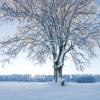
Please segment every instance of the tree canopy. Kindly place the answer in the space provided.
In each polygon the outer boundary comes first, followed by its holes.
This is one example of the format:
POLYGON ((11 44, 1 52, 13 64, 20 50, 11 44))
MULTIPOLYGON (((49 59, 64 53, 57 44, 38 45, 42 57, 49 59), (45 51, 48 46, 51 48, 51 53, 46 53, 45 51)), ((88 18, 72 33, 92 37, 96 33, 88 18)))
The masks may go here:
POLYGON ((77 69, 82 70, 84 67, 85 63, 87 63, 89 59, 90 58, 95 56, 95 52, 94 48, 98 46, 99 48, 100 46, 100 26, 99 17, 97 16, 96 9, 96 4, 95 0, 6 0, 2 1, 2 0, 0 2, 0 20, 3 21, 11 21, 15 20, 19 21, 18 30, 14 37, 10 37, 6 40, 1 40, 0 43, 0 54, 5 58, 1 61, 4 62, 11 60, 9 59, 15 58, 20 51, 22 50, 26 50, 28 54, 28 57, 41 63, 45 61, 50 56, 53 60, 54 65, 54 69, 61 68, 63 67, 66 56, 69 55, 72 57, 77 69))

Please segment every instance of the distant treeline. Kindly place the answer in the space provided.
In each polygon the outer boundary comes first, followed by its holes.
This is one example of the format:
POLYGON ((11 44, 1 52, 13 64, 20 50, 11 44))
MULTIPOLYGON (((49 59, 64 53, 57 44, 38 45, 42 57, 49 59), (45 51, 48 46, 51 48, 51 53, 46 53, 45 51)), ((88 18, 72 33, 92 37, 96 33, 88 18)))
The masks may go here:
MULTIPOLYGON (((15 74, 11 75, 0 75, 0 81, 12 81, 27 82, 50 82, 54 80, 54 79, 53 75, 37 75, 33 77, 30 75, 26 74, 24 75, 15 74)), ((70 82, 85 83, 91 83, 100 82, 100 75, 89 75, 85 74, 87 75, 63 75, 63 80, 64 78, 65 82, 70 82)))

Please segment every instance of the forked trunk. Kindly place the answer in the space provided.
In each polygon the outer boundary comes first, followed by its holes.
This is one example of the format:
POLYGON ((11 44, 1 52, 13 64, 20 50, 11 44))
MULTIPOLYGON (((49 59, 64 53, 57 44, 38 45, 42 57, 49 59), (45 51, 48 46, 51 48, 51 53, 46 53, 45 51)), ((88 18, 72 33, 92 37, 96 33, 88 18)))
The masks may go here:
POLYGON ((60 48, 59 46, 59 52, 58 56, 56 55, 57 56, 56 58, 54 54, 54 77, 56 83, 58 80, 58 78, 62 80, 62 70, 64 63, 64 56, 65 58, 64 49, 62 45, 60 48))

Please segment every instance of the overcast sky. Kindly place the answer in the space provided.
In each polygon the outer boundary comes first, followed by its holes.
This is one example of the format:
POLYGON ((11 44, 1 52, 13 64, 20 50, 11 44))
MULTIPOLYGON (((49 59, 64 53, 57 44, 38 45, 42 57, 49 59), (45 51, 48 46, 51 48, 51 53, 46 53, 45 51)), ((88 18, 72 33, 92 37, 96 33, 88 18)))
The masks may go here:
MULTIPOLYGON (((25 55, 27 54, 24 53, 20 53, 17 58, 11 61, 11 64, 6 64, 5 67, 2 68, 0 64, 0 72, 1 76, 3 74, 30 74, 34 75, 39 74, 53 74, 53 71, 52 64, 48 59, 48 62, 46 64, 40 65, 32 63, 31 61, 27 59, 25 55)), ((98 53, 98 57, 91 60, 90 63, 91 64, 88 64, 84 72, 81 72, 76 70, 72 60, 70 59, 66 61, 65 60, 65 65, 63 70, 63 74, 73 74, 71 73, 76 74, 100 74, 100 54, 99 52, 100 50, 95 51, 98 53)), ((0 38, 4 38, 4 39, 9 35, 14 35, 12 34, 16 33, 17 29, 17 25, 14 21, 14 23, 4 24, 0 25, 0 38)), ((100 4, 100 0, 97 0, 98 4, 100 4)))

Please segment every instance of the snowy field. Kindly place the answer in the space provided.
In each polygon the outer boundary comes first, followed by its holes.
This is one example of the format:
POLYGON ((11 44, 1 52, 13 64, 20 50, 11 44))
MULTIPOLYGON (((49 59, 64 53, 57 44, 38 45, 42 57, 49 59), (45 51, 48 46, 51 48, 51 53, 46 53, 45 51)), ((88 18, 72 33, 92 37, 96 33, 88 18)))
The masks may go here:
POLYGON ((91 83, 86 84, 72 83, 66 83, 66 86, 63 87, 56 84, 56 85, 52 83, 26 83, 10 82, 0 82, 0 100, 100 100, 100 83, 95 83, 89 84, 91 83))

